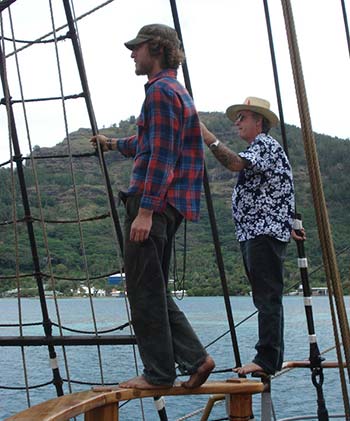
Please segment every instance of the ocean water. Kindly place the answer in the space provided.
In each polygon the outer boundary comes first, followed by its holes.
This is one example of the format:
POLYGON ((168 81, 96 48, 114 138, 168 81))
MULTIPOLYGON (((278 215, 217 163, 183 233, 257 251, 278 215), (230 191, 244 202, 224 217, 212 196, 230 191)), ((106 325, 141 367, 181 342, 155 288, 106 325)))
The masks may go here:
MULTIPOLYGON (((17 347, 0 347, 0 419, 1 421, 27 407, 55 397, 55 389, 52 384, 39 388, 31 389, 28 396, 25 391, 3 389, 2 387, 19 387, 24 385, 23 362, 25 362, 30 386, 46 383, 52 378, 46 345, 39 347, 26 347, 23 352, 17 347)), ((221 339, 208 347, 208 351, 216 361, 216 370, 225 370, 236 366, 229 333, 224 335, 228 329, 223 297, 186 297, 177 303, 186 314, 192 325, 204 344, 208 345, 224 334, 221 339)), ((272 397, 276 419, 301 415, 317 414, 317 399, 316 390, 311 381, 311 373, 309 369, 295 369, 273 379, 272 384, 272 397)), ((62 378, 97 384, 103 382, 99 365, 98 350, 96 346, 66 346, 65 356, 61 347, 56 347, 60 372, 62 378)), ((309 346, 303 301, 302 297, 284 297, 285 323, 285 361, 307 359, 309 354, 309 346)), ((101 346, 100 350, 104 383, 115 383, 134 376, 142 368, 137 352, 135 360, 132 346, 101 346)), ((57 307, 52 299, 47 302, 51 320, 57 323, 58 313, 62 324, 69 327, 89 331, 93 330, 90 299, 85 298, 58 299, 57 307)), ((121 325, 128 320, 124 298, 95 298, 92 303, 98 329, 106 329, 121 325)), ((333 330, 330 317, 328 297, 313 297, 313 310, 318 344, 321 352, 334 346, 333 330)), ((338 369, 324 369, 324 379, 323 390, 329 414, 344 414, 343 402, 338 369)), ((169 420, 175 421, 205 406, 209 396, 191 396, 189 397, 166 397, 166 408, 169 420)), ((236 331, 241 361, 248 362, 254 357, 254 345, 257 339, 257 320, 255 315, 237 327, 236 331)), ((120 408, 120 419, 130 421, 159 419, 152 398, 141 401, 131 401, 120 408)), ((250 297, 232 297, 231 302, 235 324, 238 324, 255 311, 250 297)), ((17 299, 0 299, 0 324, 18 323, 18 304, 17 299)), ((21 306, 22 320, 27 323, 41 321, 40 303, 38 299, 22 299, 21 306)), ((216 405, 209 419, 214 420, 226 417, 224 401, 216 405)), ((42 335, 42 326, 23 327, 23 335, 42 335)), ((81 385, 71 384, 71 391, 65 381, 63 390, 66 393, 89 389, 90 385, 81 385)), ((260 414, 261 396, 255 395, 253 399, 254 416, 259 420, 260 414)), ((236 376, 233 372, 211 374, 210 380, 223 380, 236 376)), ((19 335, 19 328, 0 328, 0 336, 19 335)), ((324 355, 327 361, 336 361, 335 351, 333 350, 324 355)), ((200 414, 187 419, 200 420, 200 414)), ((345 297, 346 307, 349 308, 349 298, 345 297)), ((122 334, 129 334, 127 328, 122 334)))

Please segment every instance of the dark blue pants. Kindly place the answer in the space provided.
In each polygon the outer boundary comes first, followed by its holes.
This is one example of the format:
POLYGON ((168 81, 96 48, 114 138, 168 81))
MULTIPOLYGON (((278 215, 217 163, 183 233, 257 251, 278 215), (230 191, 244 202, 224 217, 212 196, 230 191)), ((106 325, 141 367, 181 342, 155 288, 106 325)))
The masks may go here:
POLYGON ((281 369, 283 361, 284 344, 283 339, 283 327, 284 329, 282 300, 283 294, 283 266, 285 258, 287 244, 271 237, 263 235, 240 243, 244 264, 249 281, 251 285, 254 304, 258 311, 258 340, 256 347, 257 353, 253 361, 264 369, 267 373, 272 374, 281 369))
POLYGON ((125 254, 124 258, 127 292, 131 313, 132 323, 136 337, 141 358, 144 365, 143 375, 149 383, 157 385, 172 385, 176 377, 175 364, 177 364, 182 374, 193 374, 204 361, 207 354, 184 314, 177 306, 167 288, 173 238, 182 220, 182 216, 169 204, 163 213, 153 213, 152 227, 149 238, 144 242, 129 242, 131 225, 138 212, 140 196, 129 196, 126 200, 125 237, 125 254))

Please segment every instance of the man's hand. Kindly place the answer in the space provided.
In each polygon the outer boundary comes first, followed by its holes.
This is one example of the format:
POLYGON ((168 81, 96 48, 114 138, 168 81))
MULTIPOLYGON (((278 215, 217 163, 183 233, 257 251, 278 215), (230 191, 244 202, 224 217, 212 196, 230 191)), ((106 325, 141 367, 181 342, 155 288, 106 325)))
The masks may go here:
POLYGON ((203 122, 200 122, 201 131, 203 139, 207 146, 209 146, 209 145, 217 140, 213 133, 209 131, 203 122))
POLYGON ((109 138, 103 135, 94 135, 90 140, 90 142, 95 149, 97 149, 97 143, 99 143, 102 150, 103 151, 108 151, 109 149, 107 143, 108 139, 109 138))
POLYGON ((306 239, 306 234, 304 228, 301 229, 296 231, 297 230, 292 229, 291 234, 292 238, 296 241, 305 241, 306 239))
POLYGON ((143 208, 139 208, 139 211, 137 216, 134 220, 131 226, 130 235, 130 241, 142 242, 148 239, 149 235, 152 225, 152 219, 153 211, 148 209, 143 208))

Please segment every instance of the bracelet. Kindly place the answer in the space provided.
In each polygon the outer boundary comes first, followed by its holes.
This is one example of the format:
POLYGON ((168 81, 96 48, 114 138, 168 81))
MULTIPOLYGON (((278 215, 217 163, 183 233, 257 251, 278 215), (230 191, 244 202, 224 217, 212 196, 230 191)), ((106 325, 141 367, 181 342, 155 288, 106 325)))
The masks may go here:
POLYGON ((108 138, 106 142, 108 150, 112 150, 113 149, 112 146, 113 145, 112 140, 111 138, 108 138))
POLYGON ((220 142, 217 138, 214 142, 210 143, 209 148, 211 150, 216 150, 218 147, 220 143, 220 142))

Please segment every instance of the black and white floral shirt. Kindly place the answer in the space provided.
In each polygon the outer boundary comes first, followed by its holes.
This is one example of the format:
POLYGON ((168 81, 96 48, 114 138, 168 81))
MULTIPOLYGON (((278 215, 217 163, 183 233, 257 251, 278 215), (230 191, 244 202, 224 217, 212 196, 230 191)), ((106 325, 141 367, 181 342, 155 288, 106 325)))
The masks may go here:
POLYGON ((289 161, 280 144, 269 135, 261 133, 254 140, 245 151, 238 154, 250 163, 247 168, 240 171, 237 183, 232 194, 232 207, 233 217, 236 227, 236 233, 239 242, 255 238, 260 235, 268 235, 285 242, 289 241, 294 211, 294 190, 292 173, 289 161))

